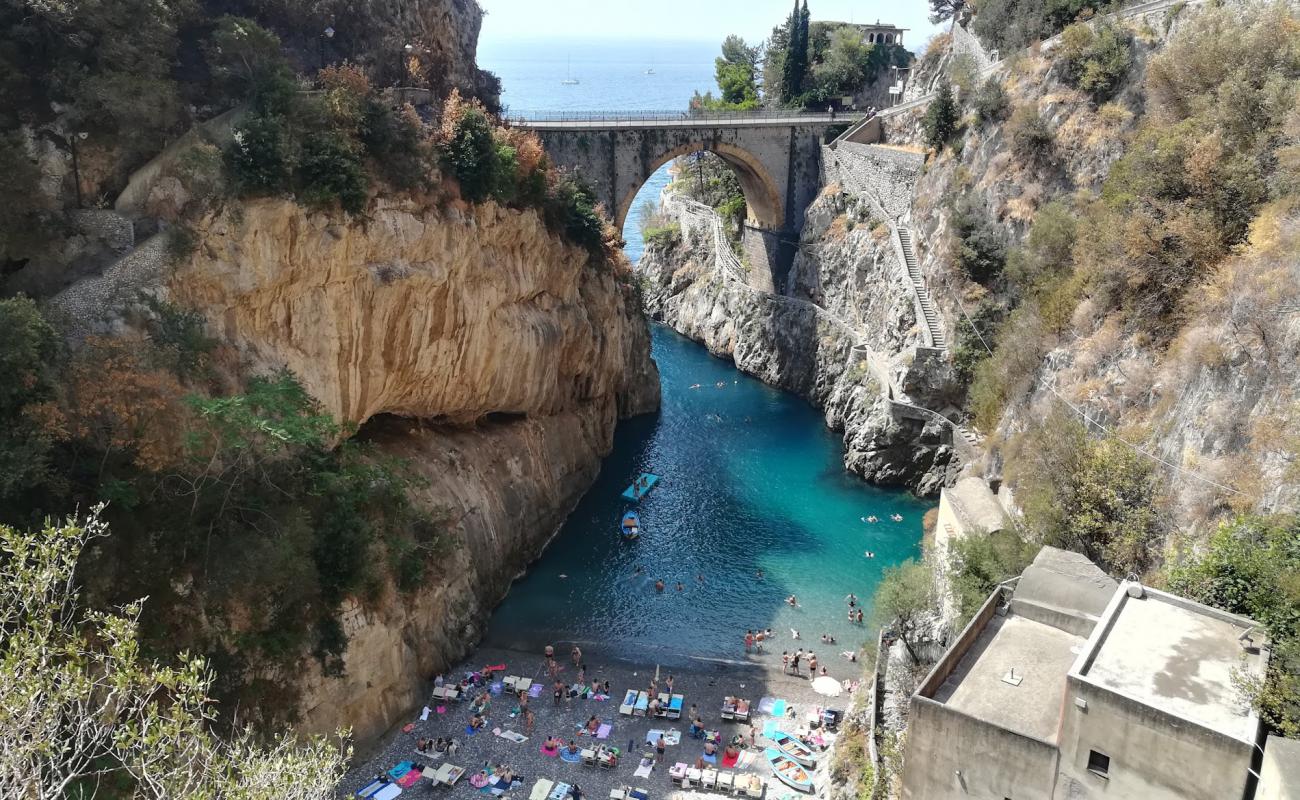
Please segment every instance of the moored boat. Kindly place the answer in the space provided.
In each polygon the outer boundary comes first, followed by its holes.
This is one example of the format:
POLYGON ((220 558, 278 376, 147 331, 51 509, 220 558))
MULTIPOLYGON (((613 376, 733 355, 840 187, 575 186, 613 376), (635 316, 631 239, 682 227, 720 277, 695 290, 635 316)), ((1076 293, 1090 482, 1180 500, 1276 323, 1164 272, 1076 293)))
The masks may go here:
POLYGON ((805 767, 812 768, 816 767, 816 753, 796 737, 783 731, 777 730, 769 737, 776 745, 779 750, 792 759, 805 767))
POLYGON ((623 498, 634 502, 638 502, 647 494, 652 490, 659 480, 659 476, 649 473, 641 473, 634 481, 632 485, 622 493, 623 498))
POLYGON ((631 541, 639 538, 640 532, 640 528, 639 515, 634 511, 629 511, 623 517, 621 525, 622 538, 627 541, 631 541))
POLYGON ((799 764, 788 756, 782 751, 775 748, 766 748, 765 755, 776 777, 790 787, 805 793, 812 793, 814 789, 811 775, 799 764))

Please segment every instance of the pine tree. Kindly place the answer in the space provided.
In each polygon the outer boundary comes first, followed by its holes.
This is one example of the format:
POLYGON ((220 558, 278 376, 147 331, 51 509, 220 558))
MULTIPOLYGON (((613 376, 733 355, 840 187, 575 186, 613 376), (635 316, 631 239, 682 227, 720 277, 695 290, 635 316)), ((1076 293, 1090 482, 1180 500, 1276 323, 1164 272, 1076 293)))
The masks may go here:
POLYGON ((928 108, 923 121, 927 144, 937 150, 942 149, 956 131, 959 119, 959 112, 951 86, 945 80, 938 88, 935 99, 928 108))

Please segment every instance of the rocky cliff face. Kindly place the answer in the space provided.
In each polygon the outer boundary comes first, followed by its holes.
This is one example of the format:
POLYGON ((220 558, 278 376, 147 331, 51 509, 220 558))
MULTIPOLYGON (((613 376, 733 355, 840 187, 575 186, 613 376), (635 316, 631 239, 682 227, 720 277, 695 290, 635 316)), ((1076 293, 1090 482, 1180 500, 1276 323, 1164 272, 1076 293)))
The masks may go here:
POLYGON ((919 369, 904 358, 871 360, 868 349, 898 353, 919 338, 911 297, 898 280, 894 249, 876 225, 851 223, 863 214, 837 186, 832 186, 809 208, 800 252, 790 274, 788 295, 771 295, 724 276, 712 266, 711 238, 688 215, 680 218, 686 235, 683 244, 671 250, 650 246, 637 268, 643 279, 646 309, 653 318, 704 344, 715 355, 732 359, 740 369, 776 387, 796 393, 823 410, 828 427, 844 433, 846 468, 875 483, 908 487, 920 494, 935 493, 946 478, 953 457, 947 426, 932 420, 899 416, 884 387, 919 369))
POLYGON ((312 731, 348 725, 363 742, 381 733, 425 696, 425 680, 465 654, 480 635, 486 615, 505 594, 512 579, 540 552, 594 478, 620 418, 657 409, 659 384, 645 324, 626 274, 627 264, 596 265, 586 252, 552 236, 535 214, 487 205, 448 210, 382 198, 375 201, 363 223, 310 212, 284 200, 259 200, 202 221, 197 255, 167 278, 166 291, 174 302, 202 311, 212 332, 239 351, 252 371, 289 368, 335 417, 366 424, 362 432, 389 453, 406 458, 429 481, 419 500, 448 518, 453 547, 415 595, 389 594, 374 605, 350 604, 342 610, 348 642, 342 678, 322 675, 312 662, 297 679, 303 724, 312 731))

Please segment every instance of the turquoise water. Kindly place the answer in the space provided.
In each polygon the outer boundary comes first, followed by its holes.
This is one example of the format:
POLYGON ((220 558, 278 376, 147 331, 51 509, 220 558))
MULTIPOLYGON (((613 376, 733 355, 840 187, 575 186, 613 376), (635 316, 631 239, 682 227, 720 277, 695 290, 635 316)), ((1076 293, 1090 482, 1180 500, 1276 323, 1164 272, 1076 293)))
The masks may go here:
MULTIPOLYGON (((662 661, 689 655, 729 659, 742 653, 745 629, 772 627, 788 644, 791 627, 812 643, 828 632, 847 650, 871 637, 869 628, 847 622, 845 598, 850 592, 868 602, 884 568, 919 554, 922 515, 933 505, 902 492, 875 489, 843 471, 841 437, 827 430, 819 413, 802 400, 766 386, 665 328, 655 327, 652 346, 663 380, 662 413, 623 423, 599 477, 540 561, 516 584, 489 624, 488 644, 534 650, 549 642, 579 641, 629 655, 652 652, 662 661), (627 507, 620 494, 642 470, 663 476, 659 485, 639 505, 644 533, 638 542, 621 542, 617 527, 627 507), (662 595, 653 588, 658 577, 668 584, 662 595), (784 604, 791 593, 800 602, 796 609, 784 604), (882 521, 869 525, 861 519, 875 515, 882 521)), ((481 46, 480 63, 502 77, 506 101, 514 111, 683 109, 694 90, 712 89, 715 46, 692 43, 575 42, 481 46), (579 86, 562 86, 570 58, 579 86)), ((624 233, 630 259, 640 257, 639 216, 643 200, 656 198, 669 179, 664 168, 641 189, 624 233)))
POLYGON ((841 440, 805 402, 744 375, 687 339, 656 325, 653 352, 662 374, 663 404, 661 415, 624 422, 598 479, 540 561, 515 586, 492 620, 487 640, 494 645, 536 649, 550 640, 598 643, 619 652, 655 651, 666 661, 674 654, 725 658, 740 655, 744 629, 770 627, 787 638, 792 627, 811 642, 828 632, 848 649, 870 638, 869 628, 848 623, 844 597, 851 592, 867 602, 884 568, 919 554, 922 517, 931 504, 903 493, 872 488, 843 470, 841 440), (619 495, 642 470, 663 476, 660 482, 639 505, 644 535, 637 542, 622 542, 617 527, 627 504, 619 495), (652 585, 660 577, 668 584, 661 594, 652 585), (872 514, 882 520, 872 525, 861 521, 872 514), (794 593, 798 609, 783 602, 794 593))

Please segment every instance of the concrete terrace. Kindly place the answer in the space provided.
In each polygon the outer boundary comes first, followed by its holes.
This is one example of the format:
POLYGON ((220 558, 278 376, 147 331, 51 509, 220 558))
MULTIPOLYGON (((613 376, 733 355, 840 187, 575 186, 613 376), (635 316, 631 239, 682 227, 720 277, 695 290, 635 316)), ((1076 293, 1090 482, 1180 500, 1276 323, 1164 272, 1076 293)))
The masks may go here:
MULTIPOLYGON (((1254 675, 1262 672, 1266 654, 1246 652, 1237 640, 1249 627, 1229 615, 1213 616, 1202 607, 1192 607, 1175 597, 1147 590, 1140 599, 1125 595, 1113 614, 1109 626, 1099 630, 1091 658, 1079 672, 1082 678, 1094 684, 1238 740, 1253 743, 1257 721, 1235 687, 1231 674, 1238 669, 1254 675)), ((1255 635, 1258 641, 1264 636, 1258 630, 1255 635)))
POLYGON ((934 695, 933 699, 974 718, 1016 733, 1050 742, 1056 739, 1066 685, 1062 678, 1075 660, 1085 639, 1023 616, 993 617, 981 634, 979 641, 962 659, 934 695), (1013 670, 1020 682, 1017 686, 1002 679, 1013 670))
MULTIPOLYGON (((763 724, 774 718, 757 710, 763 696, 785 700, 794 713, 779 723, 783 730, 806 726, 806 718, 824 706, 846 711, 853 699, 847 692, 839 698, 825 698, 812 691, 809 678, 780 674, 780 652, 791 643, 778 641, 774 652, 770 646, 761 663, 696 661, 690 668, 662 668, 660 686, 669 673, 674 674, 674 692, 685 695, 681 720, 652 719, 619 715, 619 705, 626 688, 645 690, 655 671, 655 663, 635 664, 617 660, 584 648, 589 680, 610 681, 612 696, 606 701, 575 699, 554 703, 540 654, 493 648, 480 649, 450 674, 456 677, 489 664, 506 664, 505 675, 518 675, 544 682, 543 694, 529 702, 537 720, 530 738, 519 745, 491 733, 494 728, 525 733, 522 718, 509 716, 516 702, 506 695, 493 695, 485 729, 470 737, 465 731, 469 716, 469 699, 444 705, 445 714, 432 713, 427 721, 419 721, 419 708, 385 737, 376 750, 357 760, 339 788, 347 797, 396 764, 406 760, 436 768, 448 758, 430 759, 416 755, 415 746, 418 738, 454 737, 461 748, 449 761, 468 770, 465 778, 449 789, 423 779, 402 793, 403 797, 483 798, 467 779, 487 764, 509 766, 523 781, 503 796, 504 800, 523 800, 539 778, 580 785, 586 799, 605 800, 613 789, 628 785, 647 790, 651 799, 697 797, 698 791, 684 791, 670 781, 668 769, 678 761, 693 765, 703 752, 703 742, 687 737, 689 708, 696 704, 708 730, 720 730, 724 743, 737 733, 748 735, 752 726, 719 720, 723 697, 734 694, 751 700, 758 747, 749 766, 735 772, 757 775, 766 782, 765 798, 782 798, 796 793, 773 777, 761 749, 771 744, 762 737, 763 724), (626 755, 614 769, 570 763, 540 754, 540 744, 551 733, 586 748, 592 740, 575 732, 593 714, 614 727, 609 737, 601 743, 624 749, 626 755), (645 745, 647 734, 652 729, 680 731, 682 743, 667 747, 666 764, 656 765, 649 778, 633 777, 645 745), (407 733, 400 729, 409 721, 415 726, 407 733)), ((556 657, 565 668, 560 677, 573 683, 577 673, 568 657, 569 643, 556 643, 556 657)), ((841 680, 860 677, 859 665, 840 659, 828 664, 841 680)), ((829 755, 822 755, 816 777, 817 789, 823 788, 829 755)))

